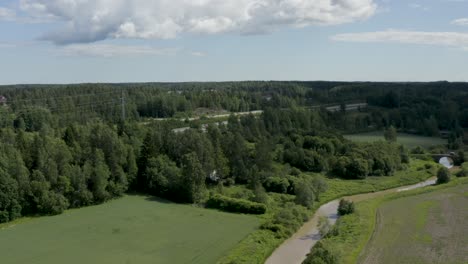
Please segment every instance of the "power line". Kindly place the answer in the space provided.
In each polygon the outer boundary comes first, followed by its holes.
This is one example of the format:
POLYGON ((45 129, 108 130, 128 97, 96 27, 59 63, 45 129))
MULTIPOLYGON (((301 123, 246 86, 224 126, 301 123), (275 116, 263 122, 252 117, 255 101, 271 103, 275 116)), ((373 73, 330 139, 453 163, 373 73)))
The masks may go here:
POLYGON ((109 94, 113 94, 118 95, 118 91, 114 91, 110 92, 97 93, 85 94, 76 95, 62 96, 58 96, 56 97, 54 96, 46 98, 25 99, 15 100, 10 100, 7 98, 8 101, 6 102, 9 104, 14 104, 20 102, 34 102, 38 101, 38 102, 55 100, 56 101, 59 99, 63 99, 76 98, 85 97, 100 96, 109 94))
MULTIPOLYGON (((44 107, 47 109, 51 112, 58 113, 69 112, 73 112, 82 109, 92 108, 94 107, 98 108, 102 106, 110 105, 114 105, 117 106, 121 104, 119 101, 114 99, 115 100, 101 101, 95 102, 77 105, 69 107, 58 106, 54 107, 44 107)), ((19 112, 17 113, 26 112, 31 112, 38 111, 35 109, 30 107, 35 107, 33 106, 27 106, 24 108, 15 109, 14 112, 19 112)))

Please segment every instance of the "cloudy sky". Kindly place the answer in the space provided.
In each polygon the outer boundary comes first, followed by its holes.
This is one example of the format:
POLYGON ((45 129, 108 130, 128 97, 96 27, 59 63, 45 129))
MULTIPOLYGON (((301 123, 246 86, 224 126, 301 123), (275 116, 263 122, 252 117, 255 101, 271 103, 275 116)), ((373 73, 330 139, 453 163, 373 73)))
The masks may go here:
POLYGON ((468 0, 199 0, 0 0, 0 84, 25 83, 129 82, 166 81, 288 80, 312 80, 433 81, 437 80, 468 81, 468 0))

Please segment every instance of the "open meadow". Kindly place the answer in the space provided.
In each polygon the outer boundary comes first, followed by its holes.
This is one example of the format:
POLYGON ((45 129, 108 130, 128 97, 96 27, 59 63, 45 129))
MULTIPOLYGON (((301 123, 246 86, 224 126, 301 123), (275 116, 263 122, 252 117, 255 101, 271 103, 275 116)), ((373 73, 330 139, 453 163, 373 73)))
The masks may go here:
POLYGON ((138 264, 153 263, 197 263, 204 264, 214 263, 248 234, 258 227, 259 221, 256 217, 237 214, 231 214, 163 201, 141 196, 126 196, 101 205, 72 210, 58 216, 26 219, 0 226, 0 263, 18 264, 23 263, 37 264, 86 263, 138 264))
MULTIPOLYGON (((447 144, 447 140, 441 138, 421 136, 403 133, 398 133, 397 138, 397 142, 409 148, 413 148, 419 146, 426 148, 433 146, 435 146, 447 144)), ((368 132, 364 133, 345 135, 344 137, 352 141, 359 142, 372 142, 381 140, 385 140, 382 132, 368 132)))
POLYGON ((465 207, 468 203, 468 183, 419 195, 406 197, 383 203, 377 211, 377 222, 373 237, 367 245, 360 259, 360 263, 468 263, 468 228, 465 223, 468 218, 468 211, 465 207))

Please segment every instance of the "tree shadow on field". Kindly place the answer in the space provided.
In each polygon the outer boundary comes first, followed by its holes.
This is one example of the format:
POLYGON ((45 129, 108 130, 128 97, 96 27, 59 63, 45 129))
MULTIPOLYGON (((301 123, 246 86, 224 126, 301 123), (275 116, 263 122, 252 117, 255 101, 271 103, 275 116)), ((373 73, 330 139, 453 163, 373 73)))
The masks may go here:
POLYGON ((157 202, 167 204, 175 204, 175 203, 165 199, 159 197, 153 196, 148 196, 144 199, 147 201, 157 202))

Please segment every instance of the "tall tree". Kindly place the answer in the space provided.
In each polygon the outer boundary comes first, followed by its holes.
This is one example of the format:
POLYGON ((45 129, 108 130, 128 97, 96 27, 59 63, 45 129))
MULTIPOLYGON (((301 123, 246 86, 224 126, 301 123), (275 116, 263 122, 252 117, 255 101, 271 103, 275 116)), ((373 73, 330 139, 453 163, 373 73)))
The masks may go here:
POLYGON ((195 152, 194 152, 184 155, 183 160, 182 185, 182 196, 186 202, 192 203, 196 203, 201 201, 204 195, 205 187, 205 175, 200 162, 195 152))

